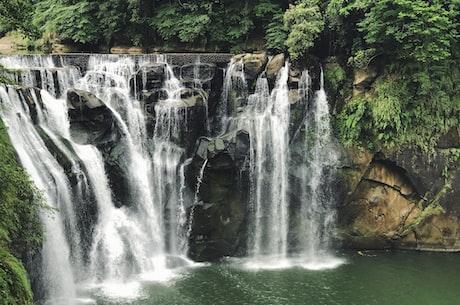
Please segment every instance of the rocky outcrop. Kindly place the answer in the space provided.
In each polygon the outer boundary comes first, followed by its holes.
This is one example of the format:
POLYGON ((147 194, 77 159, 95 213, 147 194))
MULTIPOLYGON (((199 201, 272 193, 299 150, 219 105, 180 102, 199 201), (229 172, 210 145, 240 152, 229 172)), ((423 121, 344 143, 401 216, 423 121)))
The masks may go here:
POLYGON ((105 168, 107 175, 113 194, 114 203, 117 207, 130 204, 130 195, 124 190, 128 189, 129 181, 128 156, 127 154, 128 150, 122 136, 123 132, 112 112, 105 104, 104 102, 91 93, 83 90, 73 89, 67 90, 67 103, 70 122, 70 131, 72 139, 79 144, 91 144, 98 147, 104 157, 105 168))
POLYGON ((285 55, 281 53, 276 55, 268 62, 266 70, 266 75, 269 82, 273 84, 276 79, 278 73, 284 65, 285 63, 285 55))
POLYGON ((354 71, 353 92, 353 96, 355 97, 369 90, 371 86, 377 78, 378 76, 378 71, 377 67, 371 66, 366 67, 368 68, 360 69, 355 69, 354 71))
POLYGON ((340 209, 339 216, 341 227, 346 229, 345 242, 354 247, 359 247, 368 249, 391 247, 391 242, 399 237, 407 224, 413 222, 420 214, 420 210, 416 207, 419 200, 413 187, 404 175, 403 170, 393 165, 383 163, 374 161, 369 166, 366 172, 359 182, 348 200, 346 208, 340 209))
POLYGON ((235 62, 242 58, 244 65, 244 72, 246 79, 251 80, 255 80, 260 74, 264 69, 268 61, 268 57, 266 53, 248 53, 246 54, 238 55, 234 57, 235 62))
POLYGON ((460 173, 458 156, 455 149, 437 150, 429 154, 413 149, 407 148, 385 154, 381 153, 374 155, 371 162, 371 156, 368 152, 360 156, 356 155, 352 166, 342 170, 342 175, 345 179, 349 191, 338 211, 339 219, 339 228, 345 247, 370 249, 397 248, 438 251, 460 251, 460 228, 459 223, 460 207, 459 200, 460 192, 456 186, 460 184, 460 173))
POLYGON ((241 255, 246 245, 248 207, 247 203, 248 197, 248 170, 246 161, 249 156, 249 135, 244 131, 239 131, 234 134, 216 138, 199 138, 193 161, 187 172, 187 180, 190 187, 196 191, 196 200, 193 206, 189 208, 189 213, 192 217, 189 245, 189 256, 196 261, 212 261, 227 256, 241 255))
POLYGON ((151 62, 142 66, 130 80, 130 86, 132 95, 136 96, 143 91, 156 90, 162 89, 165 75, 166 63, 162 62, 151 62))
POLYGON ((71 135, 74 141, 80 144, 87 144, 102 145, 100 144, 115 142, 119 135, 116 131, 116 122, 110 109, 98 98, 93 94, 84 90, 72 89, 67 90, 67 103, 70 122, 70 129, 71 135))

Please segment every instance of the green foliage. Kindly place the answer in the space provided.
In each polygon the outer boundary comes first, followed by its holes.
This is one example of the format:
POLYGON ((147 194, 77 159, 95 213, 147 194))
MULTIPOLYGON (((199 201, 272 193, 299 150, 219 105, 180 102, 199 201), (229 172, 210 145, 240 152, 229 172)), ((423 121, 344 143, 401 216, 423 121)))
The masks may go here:
POLYGON ((391 147, 395 145, 408 144, 416 145, 425 150, 431 149, 436 143, 439 137, 450 129, 460 124, 460 90, 455 84, 460 74, 460 69, 447 62, 443 65, 435 67, 417 66, 407 66, 404 74, 398 69, 398 74, 390 73, 376 81, 374 94, 347 102, 337 119, 337 129, 343 141, 350 145, 361 143, 377 148, 382 147, 391 147))
POLYGON ((278 52, 282 52, 286 51, 286 47, 284 43, 287 37, 287 29, 284 24, 284 11, 280 4, 271 0, 261 0, 254 8, 255 16, 257 17, 257 21, 264 25, 266 45, 267 49, 272 50, 278 52))
POLYGON ((366 14, 364 19, 358 24, 361 31, 365 33, 365 41, 370 45, 380 48, 390 56, 394 56, 401 60, 411 60, 421 62, 436 62, 450 57, 451 53, 451 44, 457 37, 457 29, 458 25, 456 19, 458 14, 454 8, 446 7, 444 1, 431 1, 384 0, 372 2, 370 9, 366 14))
POLYGON ((287 30, 283 22, 283 14, 277 14, 273 16, 272 22, 267 25, 265 36, 266 42, 266 46, 269 50, 273 50, 277 52, 286 52, 286 45, 284 44, 287 38, 287 30))
POLYGON ((348 56, 354 53, 354 51, 359 50, 364 47, 362 35, 357 29, 357 23, 363 19, 367 6, 368 1, 342 0, 330 0, 327 4, 324 15, 325 15, 327 29, 328 33, 331 38, 330 46, 331 46, 330 52, 348 56))
POLYGON ((98 3, 87 1, 77 1, 74 3, 68 3, 64 0, 46 0, 37 3, 34 18, 34 23, 44 32, 54 32, 59 33, 59 38, 64 41, 69 41, 86 44, 89 43, 98 43, 101 30, 95 22, 95 13, 98 7, 98 3))
POLYGON ((105 42, 105 43, 110 44, 113 39, 121 30, 127 26, 127 18, 126 14, 128 7, 126 1, 118 0, 120 1, 105 1, 100 4, 97 11, 96 16, 99 21, 100 29, 100 34, 103 36, 99 38, 105 42))
POLYGON ((196 17, 196 13, 194 16, 184 16, 183 9, 184 8, 177 4, 165 4, 160 6, 156 12, 156 18, 154 19, 154 23, 161 37, 165 40, 169 40, 177 36, 183 41, 194 41, 197 37, 196 31, 193 36, 189 33, 188 24, 194 23, 194 17, 196 17))
POLYGON ((0 151, 1 155, 0 162, 0 305, 10 305, 19 304, 23 305, 33 304, 33 298, 26 272, 21 262, 17 259, 32 255, 39 250, 42 240, 42 225, 38 218, 38 212, 43 206, 43 201, 39 193, 32 185, 26 172, 18 165, 15 153, 8 137, 6 128, 0 119, 0 151))
POLYGON ((449 178, 451 176, 452 168, 456 168, 455 164, 457 163, 460 158, 460 149, 458 148, 452 148, 448 150, 447 160, 441 174, 441 176, 445 178, 449 178))
POLYGON ((343 92, 340 92, 345 83, 347 79, 345 70, 336 62, 329 62, 325 67, 324 71, 324 75, 326 86, 327 91, 329 96, 334 95, 343 95, 343 92))
POLYGON ((18 166, 15 153, 10 143, 6 132, 6 128, 0 120, 0 150, 2 157, 0 161, 0 246, 7 247, 11 250, 14 255, 21 257, 26 254, 31 255, 39 249, 42 240, 42 226, 38 216, 38 211, 44 206, 43 201, 39 193, 32 185, 25 170, 18 166))
POLYGON ((28 278, 25 270, 20 261, 13 256, 7 251, 0 246, 0 305, 33 305, 33 297, 28 278))
POLYGON ((341 113, 337 116, 337 120, 335 121, 337 130, 342 142, 347 146, 353 146, 361 143, 361 141, 366 141, 366 132, 371 129, 369 112, 370 104, 368 99, 363 98, 361 99, 354 99, 348 102, 347 103, 341 113))
POLYGON ((348 65, 352 66, 352 67, 360 69, 364 69, 367 68, 371 61, 375 58, 377 54, 377 50, 374 48, 371 48, 367 49, 357 50, 354 55, 348 59, 348 65))
POLYGON ((31 22, 33 13, 33 6, 36 1, 32 0, 2 0, 0 6, 0 35, 15 30, 19 31, 28 37, 37 38, 39 34, 37 30, 31 22))
POLYGON ((254 26, 254 22, 251 18, 253 11, 253 4, 248 1, 222 1, 216 2, 200 1, 196 1, 184 4, 177 2, 168 2, 166 1, 158 6, 152 20, 152 24, 157 30, 161 38, 166 41, 174 42, 198 44, 204 46, 211 44, 230 45, 237 46, 244 42, 245 37, 254 26))
POLYGON ((319 9, 318 1, 312 0, 303 0, 295 5, 290 5, 289 9, 285 12, 284 19, 284 25, 288 28, 289 32, 287 39, 285 43, 288 48, 289 54, 294 60, 307 53, 309 49, 313 46, 315 40, 323 30, 325 23, 322 15, 319 9))

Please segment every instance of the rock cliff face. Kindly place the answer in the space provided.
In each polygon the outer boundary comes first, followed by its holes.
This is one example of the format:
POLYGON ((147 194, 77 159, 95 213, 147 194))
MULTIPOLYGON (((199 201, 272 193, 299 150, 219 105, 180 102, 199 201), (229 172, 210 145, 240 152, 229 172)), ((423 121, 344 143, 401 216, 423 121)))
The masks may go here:
POLYGON ((373 156, 368 153, 358 154, 354 152, 350 154, 354 158, 350 167, 342 170, 348 190, 348 194, 339 206, 339 226, 346 247, 379 249, 386 248, 397 248, 442 251, 460 251, 459 208, 459 194, 458 187, 460 172, 458 168, 458 160, 454 163, 450 161, 452 150, 438 150, 430 156, 409 149, 386 155, 377 155, 373 156))
MULTIPOLYGON (((338 227, 341 238, 345 247, 368 249, 396 248, 437 251, 460 251, 459 195, 460 179, 460 150, 458 129, 454 128, 440 138, 436 147, 427 152, 414 147, 396 147, 390 150, 371 153, 365 150, 349 149, 345 155, 347 160, 341 170, 343 196, 338 209, 339 220, 338 227)), ((366 95, 379 75, 375 66, 364 70, 354 71, 353 96, 366 95)))
MULTIPOLYGON (((171 140, 186 151, 185 157, 192 159, 185 172, 187 187, 195 196, 194 201, 187 211, 190 218, 189 255, 196 261, 212 261, 226 256, 245 255, 247 242, 250 188, 249 166, 250 150, 250 137, 246 131, 239 130, 226 134, 219 134, 221 115, 219 107, 224 75, 224 64, 204 61, 195 63, 185 62, 173 66, 175 75, 179 75, 185 87, 178 92, 179 102, 173 105, 167 105, 168 94, 165 90, 166 63, 152 62, 142 66, 132 77, 130 83, 131 95, 138 98, 146 115, 147 131, 151 138, 159 121, 161 107, 170 107, 182 112, 186 120, 185 124, 171 140)), ((408 249, 444 251, 460 251, 460 147, 459 130, 453 129, 441 138, 436 148, 430 153, 422 152, 410 147, 375 153, 353 149, 342 149, 342 161, 340 171, 341 182, 336 187, 338 202, 337 210, 338 214, 337 234, 341 246, 362 249, 402 248, 408 249)), ((119 201, 115 203, 119 207, 127 204, 128 199, 124 197, 129 169, 125 168, 126 148, 121 140, 122 131, 106 102, 83 90, 72 89, 67 92, 67 101, 73 139, 79 143, 96 145, 104 155, 107 175, 119 201)), ((272 88, 278 71, 282 68, 285 59, 283 55, 275 56, 270 62, 265 54, 244 54, 233 58, 244 62, 243 74, 249 84, 248 88, 235 89, 227 111, 238 112, 240 107, 247 104, 248 95, 254 90, 254 81, 260 73, 266 73, 270 88, 272 88)), ((302 155, 301 141, 295 141, 298 129, 304 117, 307 104, 296 93, 303 76, 296 69, 291 69, 289 77, 291 119, 289 131, 294 159, 302 155)), ((358 94, 373 84, 377 76, 376 70, 355 72, 354 94, 358 94)), ((299 193, 301 188, 296 177, 296 166, 292 166, 289 176, 291 205, 291 214, 295 215, 296 202, 300 200, 299 193)), ((36 116, 35 104, 29 104, 31 116, 36 116)), ((61 156, 60 163, 68 162, 61 156)))
POLYGON ((248 203, 249 195, 249 170, 247 161, 249 157, 249 134, 243 130, 223 137, 209 138, 200 138, 191 165, 188 169, 187 178, 190 187, 196 191, 196 196, 194 205, 190 207, 189 214, 192 218, 190 230, 189 253, 192 259, 199 261, 211 261, 225 256, 243 254, 246 244, 247 225, 249 209, 248 203))

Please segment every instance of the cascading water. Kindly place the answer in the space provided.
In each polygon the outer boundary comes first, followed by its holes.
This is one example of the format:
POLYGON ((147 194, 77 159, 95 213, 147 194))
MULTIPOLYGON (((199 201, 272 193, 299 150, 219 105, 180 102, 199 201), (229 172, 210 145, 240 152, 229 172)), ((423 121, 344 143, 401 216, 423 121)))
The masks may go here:
POLYGON ((300 211, 290 220, 290 205, 288 171, 291 163, 289 146, 290 110, 288 80, 289 65, 287 61, 279 72, 273 89, 270 93, 268 81, 264 71, 257 80, 253 94, 248 95, 248 86, 245 81, 243 62, 230 62, 224 83, 222 114, 224 130, 230 131, 243 129, 249 131, 251 147, 251 178, 251 218, 249 230, 248 252, 250 260, 248 267, 253 268, 280 268, 292 265, 301 265, 307 268, 319 268, 336 265, 339 261, 332 258, 328 263, 323 260, 329 249, 329 237, 334 219, 334 202, 332 194, 327 188, 333 176, 330 170, 336 166, 338 157, 331 144, 332 138, 330 127, 328 105, 321 74, 321 87, 315 94, 313 101, 309 106, 310 85, 311 81, 307 71, 300 77, 301 81, 297 90, 307 110, 302 126, 304 137, 301 144, 305 150, 296 169, 300 174, 300 211), (247 100, 247 104, 242 104, 241 100, 247 100))
POLYGON ((186 222, 183 193, 184 178, 177 175, 185 172, 179 168, 185 150, 174 143, 186 117, 185 109, 178 106, 181 86, 163 56, 155 59, 166 67, 164 86, 167 98, 156 105, 157 123, 151 139, 147 134, 146 125, 140 101, 131 97, 128 82, 139 66, 144 64, 144 58, 138 58, 137 62, 127 56, 93 56, 89 58, 88 71, 84 77, 76 77, 77 68, 57 68, 48 57, 32 56, 2 58, 2 64, 9 68, 22 69, 18 79, 32 86, 37 86, 50 91, 51 95, 45 91, 41 92, 42 102, 37 100, 33 102, 37 110, 36 116, 28 111, 26 98, 19 96, 15 88, 1 88, 2 114, 22 163, 38 186, 44 193, 46 201, 58 210, 53 218, 42 216, 46 234, 43 252, 43 288, 47 292, 42 298, 51 304, 77 304, 77 283, 84 283, 84 287, 99 289, 101 293, 121 297, 139 296, 139 286, 136 282, 139 277, 144 280, 167 280, 172 274, 168 268, 188 264, 187 259, 167 261, 169 255, 184 257, 186 249, 186 222), (63 94, 72 87, 90 92, 106 102, 121 136, 118 145, 128 181, 126 192, 128 200, 117 207, 113 201, 114 190, 105 170, 106 165, 99 146, 77 144, 71 135, 66 103, 63 94), (40 137, 37 130, 41 130, 72 165, 71 171, 78 181, 71 185, 66 175, 66 171, 40 137), (84 201, 83 193, 94 206, 89 207, 95 214, 92 221, 85 219, 88 210, 74 211, 76 201, 84 201), (38 83, 34 70, 27 67, 40 67, 41 75, 38 83))
POLYGON ((141 274, 154 273, 165 269, 163 229, 161 225, 161 203, 155 202, 153 186, 150 182, 153 176, 152 166, 145 144, 146 135, 144 118, 138 102, 132 100, 129 95, 128 78, 134 72, 135 66, 133 61, 128 58, 113 61, 102 57, 94 57, 90 59, 87 75, 78 84, 81 89, 92 91, 103 100, 107 102, 124 136, 122 141, 128 152, 126 159, 129 178, 128 190, 130 202, 136 209, 117 208, 113 205, 102 202, 100 220, 97 226, 91 256, 91 263, 93 276, 108 282, 127 280, 134 274, 141 274))
POLYGON ((51 56, 10 56, 1 58, 0 63, 9 68, 9 69, 18 70, 22 71, 19 73, 13 72, 8 74, 9 77, 17 82, 27 86, 37 87, 45 90, 55 97, 58 97, 64 94, 66 89, 70 86, 71 87, 77 82, 80 77, 80 73, 77 67, 71 66, 57 67, 54 63, 51 56))
POLYGON ((300 161, 300 183, 303 187, 301 197, 302 202, 299 214, 299 228, 297 252, 301 259, 301 265, 309 269, 318 269, 335 266, 341 263, 340 259, 335 258, 329 253, 331 244, 330 238, 335 220, 335 211, 334 207, 336 199, 332 187, 335 171, 339 163, 339 156, 334 146, 330 122, 329 106, 324 88, 324 77, 321 69, 320 80, 320 88, 314 94, 311 105, 308 101, 311 79, 306 71, 302 76, 302 82, 299 87, 301 91, 303 98, 307 99, 306 103, 309 107, 303 126, 303 137, 302 142, 305 149, 300 161))
POLYGON ((186 249, 185 244, 181 239, 185 238, 184 230, 185 224, 185 210, 181 203, 181 184, 178 175, 180 171, 180 163, 185 153, 184 149, 179 146, 174 142, 180 139, 180 131, 186 128, 186 110, 181 104, 180 93, 183 88, 179 80, 175 77, 173 72, 169 66, 166 66, 166 76, 164 89, 165 89, 166 99, 155 105, 156 122, 152 140, 153 146, 153 162, 154 184, 156 187, 154 198, 156 202, 162 203, 164 211, 163 214, 166 218, 159 221, 163 222, 166 220, 167 226, 163 229, 169 232, 166 246, 170 255, 183 255, 186 249))
MULTIPOLYGON (((0 87, 0 114, 9 128, 10 136, 21 160, 50 206, 57 208, 53 217, 41 216, 45 227, 42 266, 44 294, 39 301, 45 304, 78 304, 82 295, 80 289, 90 289, 91 293, 119 297, 138 297, 141 292, 140 280, 163 280, 171 277, 173 268, 189 264, 186 258, 194 208, 199 202, 200 186, 212 162, 207 159, 202 163, 194 190, 186 190, 186 167, 194 162, 189 150, 199 135, 230 133, 245 129, 250 137, 249 157, 244 163, 249 164, 250 196, 249 233, 247 251, 253 268, 287 267, 294 264, 312 268, 318 265, 318 257, 327 255, 330 228, 334 220, 333 200, 327 197, 330 173, 338 162, 332 146, 327 100, 322 84, 311 100, 299 133, 306 151, 298 161, 301 204, 297 215, 292 215, 289 171, 293 164, 290 143, 290 113, 289 62, 282 66, 272 90, 264 73, 257 79, 253 93, 249 94, 250 86, 245 76, 243 61, 231 62, 226 71, 220 104, 214 109, 217 120, 209 120, 206 87, 212 77, 207 66, 198 60, 192 65, 182 65, 178 79, 164 57, 95 55, 89 57, 86 73, 82 76, 77 68, 65 65, 65 60, 61 59, 62 66, 56 65, 49 56, 16 56, 0 58, 5 67, 23 70, 10 75, 27 85, 41 87, 41 91, 11 87, 0 87), (110 119, 111 136, 107 136, 93 124, 91 132, 104 139, 95 141, 89 136, 78 136, 80 130, 72 126, 70 111, 75 110, 65 95, 70 89, 92 93, 110 119), (184 134, 189 133, 192 116, 198 117, 200 134, 184 145, 184 134), (145 67, 158 74, 161 82, 150 79, 145 67), (152 94, 159 97, 153 104, 148 101, 152 94), (114 177, 126 177, 120 184, 114 177), (298 231, 293 242, 293 231, 298 231)), ((305 75, 297 93, 305 99, 310 96, 309 77, 305 75)), ((221 149, 233 149, 229 143, 221 149)))
MULTIPOLYGON (((288 185, 287 176, 289 149, 288 144, 289 108, 288 88, 287 84, 289 67, 287 62, 280 72, 275 87, 270 94, 268 81, 264 75, 258 78, 254 93, 248 97, 247 105, 243 109, 230 123, 229 130, 236 130, 243 129, 249 131, 251 146, 251 182, 252 186, 251 207, 252 218, 248 249, 250 256, 258 261, 275 259, 279 262, 286 258, 288 251, 288 206, 287 197, 288 185)), ((238 88, 241 79, 238 75, 234 76, 238 88)), ((241 72, 241 68, 230 68, 228 73, 233 70, 241 72)))
MULTIPOLYGON (((74 269, 82 265, 78 251, 71 252, 71 248, 78 248, 80 241, 76 233, 76 216, 73 207, 70 184, 64 171, 55 158, 48 150, 44 142, 33 125, 24 96, 20 96, 15 89, 8 87, 0 87, 0 96, 3 105, 0 109, 2 117, 8 127, 10 137, 22 164, 27 170, 37 187, 42 190, 47 204, 60 211, 52 216, 46 215, 41 215, 45 230, 43 249, 42 269, 48 297, 59 303, 65 300, 73 300, 76 296, 74 269)), ((39 105, 36 99, 34 104, 39 105)))
POLYGON ((226 68, 222 91, 221 102, 218 106, 217 113, 217 118, 220 122, 219 133, 224 133, 228 129, 227 127, 229 120, 237 111, 236 106, 237 105, 236 96, 231 92, 241 92, 241 98, 246 98, 247 92, 247 84, 243 68, 244 66, 242 58, 236 62, 233 58, 228 65, 227 70, 226 68))

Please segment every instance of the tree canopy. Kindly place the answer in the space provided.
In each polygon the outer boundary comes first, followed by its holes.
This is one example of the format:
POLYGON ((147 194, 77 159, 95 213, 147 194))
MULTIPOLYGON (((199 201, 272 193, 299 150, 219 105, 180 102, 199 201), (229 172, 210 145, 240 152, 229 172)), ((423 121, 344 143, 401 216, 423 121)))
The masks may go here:
MULTIPOLYGON (((0 0, 0 34, 15 30, 33 39, 40 37, 68 43, 79 43, 92 47, 122 45, 136 45, 148 50, 176 51, 187 50, 239 52, 264 49, 270 52, 287 52, 292 60, 302 62, 308 54, 324 59, 335 55, 351 77, 350 69, 365 69, 376 57, 386 76, 374 84, 374 98, 366 98, 346 104, 341 113, 343 132, 347 139, 380 138, 384 143, 397 138, 403 141, 429 139, 432 133, 441 133, 459 123, 460 93, 455 85, 460 59, 460 0, 216 0, 210 1, 193 0, 0 0), (426 126, 423 137, 411 137, 414 124, 426 126)), ((335 83, 334 87, 339 88, 341 84, 335 83)))
POLYGON ((250 40, 261 38, 265 41, 265 48, 278 52, 287 50, 293 59, 315 50, 323 55, 346 54, 350 56, 362 55, 363 50, 375 49, 374 55, 379 54, 402 61, 432 62, 450 58, 458 44, 460 0, 398 0, 394 1, 386 0, 373 1, 369 0, 219 0, 212 1, 196 0, 45 0, 1 0, 0 13, 0 33, 16 30, 34 39, 40 37, 57 37, 60 41, 94 45, 132 44, 146 48, 150 47, 188 45, 210 50, 243 50, 250 40))

